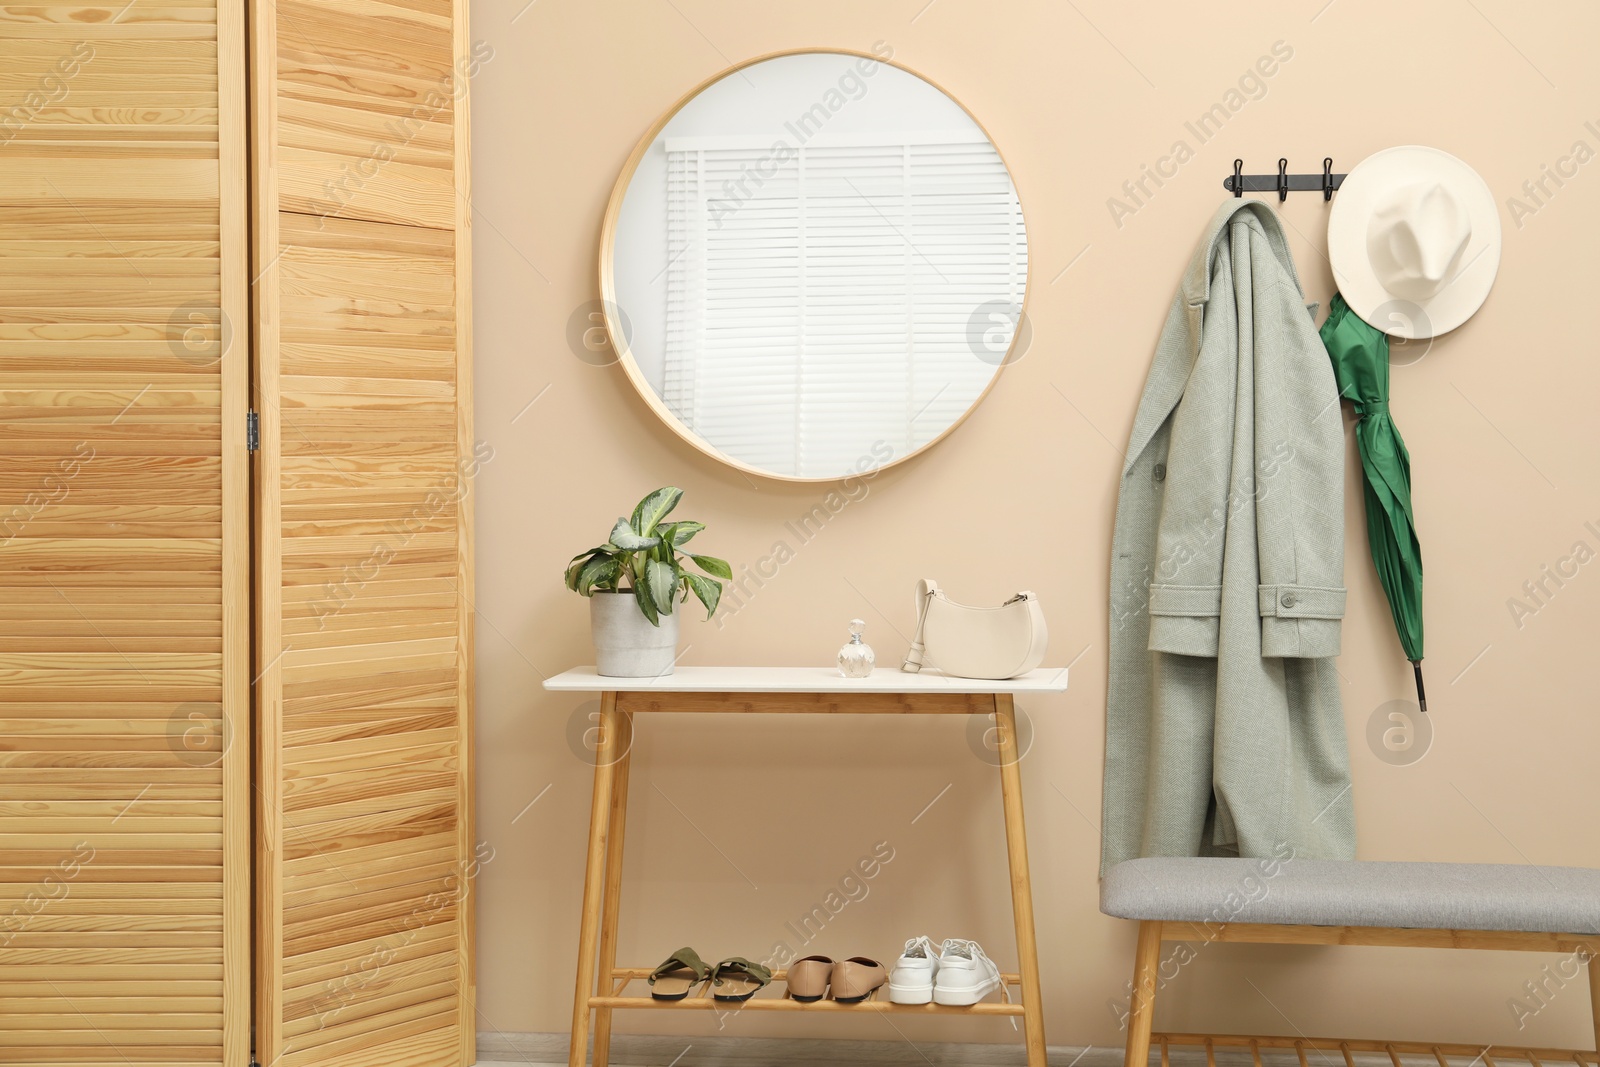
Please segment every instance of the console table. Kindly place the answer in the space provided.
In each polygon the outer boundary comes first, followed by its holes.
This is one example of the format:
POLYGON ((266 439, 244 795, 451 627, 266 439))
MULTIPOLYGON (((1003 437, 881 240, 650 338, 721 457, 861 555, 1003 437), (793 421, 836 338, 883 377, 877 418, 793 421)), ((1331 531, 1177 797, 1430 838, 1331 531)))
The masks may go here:
POLYGON ((1047 1067, 1014 706, 1014 694, 1060 692, 1067 688, 1066 669, 1041 669, 1017 679, 997 681, 950 678, 930 669, 915 675, 881 667, 866 679, 846 679, 830 668, 681 667, 665 677, 632 679, 599 676, 592 667, 579 667, 545 681, 546 690, 600 693, 601 708, 582 911, 569 1065, 584 1067, 592 1019, 595 1067, 608 1065, 612 1011, 621 1009, 797 1011, 1023 1016, 1028 1067, 1047 1067), (842 1004, 830 999, 807 1003, 771 994, 783 988, 785 971, 774 970, 773 987, 736 1006, 714 1001, 707 986, 681 1001, 655 1001, 641 985, 652 968, 615 966, 629 772, 635 715, 675 713, 889 714, 993 714, 1020 972, 1004 975, 1006 1000, 963 1007, 891 1004, 885 991, 859 1004, 842 1004), (1021 1002, 1011 1000, 1009 987, 1020 987, 1021 1002))

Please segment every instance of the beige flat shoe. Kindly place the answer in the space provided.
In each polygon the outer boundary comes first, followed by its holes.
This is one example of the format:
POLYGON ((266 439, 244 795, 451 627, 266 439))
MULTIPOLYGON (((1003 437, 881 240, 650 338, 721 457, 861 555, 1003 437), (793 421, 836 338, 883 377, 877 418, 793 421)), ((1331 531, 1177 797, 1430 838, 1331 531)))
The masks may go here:
POLYGON ((837 963, 832 967, 831 982, 832 997, 835 1001, 843 1003, 857 1003, 865 1000, 888 980, 887 970, 880 962, 864 957, 854 957, 837 963))
POLYGON ((823 1000, 836 965, 830 957, 815 954, 795 961, 788 966, 785 983, 787 995, 792 999, 803 1002, 813 1002, 823 1000))

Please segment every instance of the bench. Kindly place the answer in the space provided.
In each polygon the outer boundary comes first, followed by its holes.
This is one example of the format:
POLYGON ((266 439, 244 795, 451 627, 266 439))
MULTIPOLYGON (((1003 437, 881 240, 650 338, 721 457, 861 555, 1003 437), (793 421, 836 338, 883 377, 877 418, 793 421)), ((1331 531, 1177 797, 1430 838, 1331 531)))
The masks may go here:
POLYGON ((1459 1056, 1495 1067, 1497 1058, 1518 1059, 1534 1067, 1600 1065, 1600 1054, 1582 1050, 1253 1035, 1153 1033, 1153 1010, 1157 992, 1196 953, 1191 945, 1221 942, 1485 949, 1563 953, 1550 981, 1582 983, 1586 968, 1597 1050, 1600 1046, 1600 870, 1520 865, 1305 860, 1285 855, 1261 859, 1209 858, 1143 858, 1118 863, 1102 879, 1101 911, 1140 922, 1128 1005, 1125 1067, 1147 1067, 1152 1043, 1159 1045, 1162 1067, 1168 1067, 1169 1045, 1204 1046, 1211 1067, 1216 1047, 1248 1048, 1259 1067, 1261 1049, 1293 1049, 1304 1067, 1307 1050, 1341 1051, 1348 1066, 1353 1052, 1386 1053, 1396 1067, 1402 1054, 1424 1054, 1449 1067, 1448 1057, 1459 1056), (1164 960, 1163 942, 1182 943, 1164 960))

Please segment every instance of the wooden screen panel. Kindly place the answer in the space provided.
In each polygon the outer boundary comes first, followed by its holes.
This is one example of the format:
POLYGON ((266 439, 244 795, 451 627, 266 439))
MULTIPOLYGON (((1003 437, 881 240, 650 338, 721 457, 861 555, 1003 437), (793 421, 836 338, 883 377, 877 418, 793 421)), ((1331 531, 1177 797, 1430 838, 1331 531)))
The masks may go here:
POLYGON ((33 4, 0 10, 0 713, 0 1061, 9 1064, 224 1064, 249 1063, 248 461, 243 430, 248 378, 243 8, 211 0, 121 0, 113 4, 33 4))
POLYGON ((278 1067, 459 1064, 473 1061, 472 878, 476 874, 470 801, 471 657, 470 483, 479 463, 471 439, 465 88, 469 72, 463 0, 409 0, 404 5, 364 1, 261 0, 253 14, 256 162, 256 395, 264 429, 257 484, 258 786, 257 1057, 278 1067))

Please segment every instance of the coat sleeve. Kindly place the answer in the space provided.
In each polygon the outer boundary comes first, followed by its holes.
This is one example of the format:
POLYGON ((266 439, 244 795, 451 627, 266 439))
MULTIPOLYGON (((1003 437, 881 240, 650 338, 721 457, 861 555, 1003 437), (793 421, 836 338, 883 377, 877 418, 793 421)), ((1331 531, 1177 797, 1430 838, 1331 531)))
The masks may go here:
MULTIPOLYGON (((1237 351, 1239 332, 1231 307, 1210 315, 1201 304, 1190 306, 1189 329, 1180 340, 1198 346, 1180 405, 1174 410, 1168 451, 1153 473, 1165 482, 1148 603, 1150 651, 1211 658, 1218 654, 1225 536, 1233 505, 1229 490, 1238 366, 1237 351)), ((1214 251, 1211 267, 1211 292, 1232 294, 1233 281, 1229 248, 1225 242, 1214 251)))
POLYGON ((1270 294, 1258 293, 1258 300, 1273 302, 1257 323, 1272 323, 1277 336, 1260 338, 1255 386, 1257 531, 1262 655, 1268 657, 1322 658, 1339 655, 1346 594, 1343 577, 1345 444, 1338 392, 1330 362, 1293 279, 1282 275, 1270 294))

